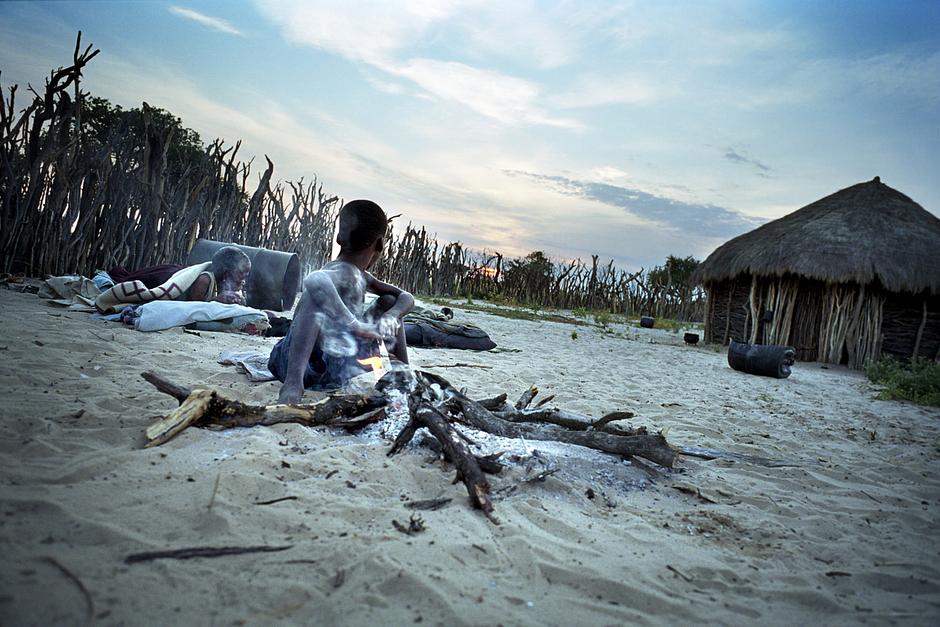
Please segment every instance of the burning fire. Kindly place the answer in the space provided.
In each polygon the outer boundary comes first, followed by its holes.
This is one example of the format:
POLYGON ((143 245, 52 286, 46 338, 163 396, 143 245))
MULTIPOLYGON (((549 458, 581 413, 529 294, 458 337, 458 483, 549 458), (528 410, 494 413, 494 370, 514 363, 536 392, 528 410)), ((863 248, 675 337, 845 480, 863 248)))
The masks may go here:
POLYGON ((371 367, 376 376, 376 381, 381 377, 385 370, 382 358, 379 355, 357 360, 358 363, 362 365, 371 367))
POLYGON ((376 382, 378 382, 391 365, 387 349, 383 341, 379 340, 379 355, 373 356, 366 358, 356 360, 361 365, 371 367, 376 382))

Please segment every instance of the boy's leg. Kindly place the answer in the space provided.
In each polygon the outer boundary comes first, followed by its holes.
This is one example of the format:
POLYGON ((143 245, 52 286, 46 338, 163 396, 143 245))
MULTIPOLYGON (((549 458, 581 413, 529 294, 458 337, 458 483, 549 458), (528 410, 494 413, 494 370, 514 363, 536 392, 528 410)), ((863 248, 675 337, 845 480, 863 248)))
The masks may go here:
POLYGON ((315 345, 319 336, 321 323, 319 314, 314 310, 309 296, 306 292, 301 296, 301 301, 298 305, 290 331, 291 340, 287 360, 287 369, 279 395, 279 403, 299 403, 304 391, 304 377, 315 345))
MULTIPOLYGON (((364 315, 367 322, 374 323, 387 311, 395 305, 396 299, 388 295, 384 295, 375 300, 364 315)), ((407 345, 403 323, 399 317, 399 324, 396 333, 394 346, 392 347, 391 352, 397 359, 404 363, 408 363, 407 345)))

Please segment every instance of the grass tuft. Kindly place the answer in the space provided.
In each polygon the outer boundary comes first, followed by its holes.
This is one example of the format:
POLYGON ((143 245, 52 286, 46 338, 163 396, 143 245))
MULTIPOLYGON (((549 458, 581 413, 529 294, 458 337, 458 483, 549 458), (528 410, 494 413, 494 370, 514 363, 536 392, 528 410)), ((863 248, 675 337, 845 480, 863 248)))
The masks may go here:
POLYGON ((880 385, 881 389, 877 397, 882 400, 907 400, 921 405, 940 406, 940 364, 924 358, 914 358, 908 365, 890 357, 886 357, 866 365, 866 374, 873 383, 880 385))

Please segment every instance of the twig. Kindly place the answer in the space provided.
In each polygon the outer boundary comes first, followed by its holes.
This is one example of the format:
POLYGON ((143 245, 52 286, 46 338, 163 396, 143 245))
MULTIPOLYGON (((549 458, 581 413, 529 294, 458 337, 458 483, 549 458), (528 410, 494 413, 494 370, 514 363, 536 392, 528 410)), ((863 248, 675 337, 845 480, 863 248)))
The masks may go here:
POLYGON ((861 493, 872 500, 878 503, 882 503, 879 499, 875 497, 863 490, 860 490, 861 493))
POLYGON ((468 368, 491 369, 493 368, 493 366, 478 364, 474 364, 459 362, 452 364, 435 364, 424 366, 430 368, 455 368, 459 367, 468 368))
POLYGON ((207 507, 207 511, 211 510, 217 493, 220 481, 221 473, 221 469, 217 474, 217 475, 209 501, 207 507))
POLYGON ((57 568, 68 578, 75 583, 83 595, 87 609, 85 624, 91 624, 94 616, 94 605, 92 597, 89 591, 80 579, 54 557, 46 556, 44 560, 57 568))
POLYGON ((127 564, 163 559, 175 559, 182 560, 203 557, 207 558, 254 553, 277 552, 289 549, 294 545, 286 545, 284 546, 222 547, 195 547, 171 550, 135 553, 127 556, 124 561, 127 564))
POLYGON ((283 497, 277 498, 265 501, 257 501, 253 504, 258 505, 268 505, 273 504, 284 501, 291 500, 296 500, 300 497, 294 496, 285 496, 283 497))
POLYGON ((454 499, 447 497, 442 497, 433 499, 414 501, 405 503, 405 508, 420 510, 437 510, 450 503, 454 499))
POLYGON ((673 572, 687 582, 692 582, 693 578, 683 573, 676 568, 672 566, 667 564, 666 567, 669 570, 673 572))

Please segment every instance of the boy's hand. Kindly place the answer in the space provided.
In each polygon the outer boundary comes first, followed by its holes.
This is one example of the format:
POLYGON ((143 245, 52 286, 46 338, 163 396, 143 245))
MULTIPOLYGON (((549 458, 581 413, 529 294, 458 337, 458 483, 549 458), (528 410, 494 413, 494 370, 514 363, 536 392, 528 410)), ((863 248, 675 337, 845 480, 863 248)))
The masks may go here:
POLYGON ((280 404, 295 404, 301 401, 304 391, 302 383, 298 385, 290 384, 286 382, 282 385, 279 395, 278 402, 280 404))
POLYGON ((396 316, 382 315, 377 322, 377 328, 379 333, 383 339, 395 339, 400 323, 396 316))
POLYGON ((382 336, 378 331, 377 325, 372 325, 366 324, 357 320, 350 325, 350 332, 355 336, 366 339, 375 340, 381 340, 382 336))

